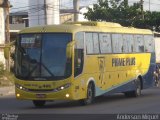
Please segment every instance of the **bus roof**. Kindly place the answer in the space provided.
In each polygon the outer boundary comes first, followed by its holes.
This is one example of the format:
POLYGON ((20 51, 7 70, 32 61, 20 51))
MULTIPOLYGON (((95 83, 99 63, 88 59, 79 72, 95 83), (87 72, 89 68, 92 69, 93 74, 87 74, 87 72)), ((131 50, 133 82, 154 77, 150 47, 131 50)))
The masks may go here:
POLYGON ((75 33, 80 31, 97 32, 103 32, 120 33, 137 34, 153 34, 151 30, 145 29, 139 29, 132 27, 124 27, 117 23, 105 22, 69 22, 71 23, 67 23, 58 25, 49 25, 43 26, 31 27, 24 29, 19 32, 20 34, 27 33, 46 33, 55 32, 60 33, 58 32, 65 33, 75 33))

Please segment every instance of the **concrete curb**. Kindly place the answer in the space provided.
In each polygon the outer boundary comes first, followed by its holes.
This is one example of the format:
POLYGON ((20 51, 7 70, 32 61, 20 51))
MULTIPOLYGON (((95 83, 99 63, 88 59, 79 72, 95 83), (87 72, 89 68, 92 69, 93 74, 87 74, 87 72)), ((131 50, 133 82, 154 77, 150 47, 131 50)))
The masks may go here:
POLYGON ((15 86, 9 86, 5 87, 0 87, 0 96, 13 95, 15 92, 15 86))

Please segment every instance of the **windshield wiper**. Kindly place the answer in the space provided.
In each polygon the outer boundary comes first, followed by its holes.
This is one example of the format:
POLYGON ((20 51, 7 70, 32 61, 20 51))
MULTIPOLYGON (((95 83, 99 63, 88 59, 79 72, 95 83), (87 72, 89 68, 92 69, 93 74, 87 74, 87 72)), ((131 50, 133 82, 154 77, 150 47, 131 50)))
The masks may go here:
POLYGON ((47 71, 52 77, 56 77, 55 76, 43 63, 42 62, 41 64, 47 71))
MULTIPOLYGON (((33 64, 37 63, 37 65, 29 72, 28 76, 29 76, 35 71, 37 67, 42 65, 47 72, 53 77, 55 77, 55 75, 42 63, 40 63, 35 60, 31 60, 31 63, 35 63, 33 64)), ((41 67, 39 68, 41 69, 41 67)), ((41 71, 42 70, 40 70, 40 71, 41 71)), ((41 75, 41 72, 40 73, 41 75)))

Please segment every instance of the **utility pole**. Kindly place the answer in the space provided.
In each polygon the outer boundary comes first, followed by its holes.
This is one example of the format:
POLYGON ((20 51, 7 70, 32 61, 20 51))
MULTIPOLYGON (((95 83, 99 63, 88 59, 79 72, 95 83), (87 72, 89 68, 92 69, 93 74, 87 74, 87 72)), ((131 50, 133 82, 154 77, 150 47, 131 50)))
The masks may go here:
POLYGON ((74 13, 74 22, 78 21, 79 8, 79 0, 73 0, 74 13))
POLYGON ((149 1, 149 12, 150 10, 150 0, 149 1))
POLYGON ((46 0, 44 0, 44 15, 45 19, 44 17, 45 21, 45 25, 47 25, 47 18, 48 20, 47 15, 47 5, 46 0))
POLYGON ((44 16, 45 20, 44 21, 45 25, 55 24, 59 24, 60 23, 60 19, 59 10, 60 12, 59 7, 59 0, 44 0, 44 16))
MULTIPOLYGON (((10 33, 9 29, 10 31, 9 20, 9 12, 10 4, 8 0, 5 0, 4 5, 6 14, 5 25, 5 35, 6 39, 5 42, 6 44, 10 44, 10 33)), ((10 56, 8 60, 6 60, 6 70, 10 72, 10 56)), ((10 55, 10 50, 9 52, 9 57, 10 55)))
POLYGON ((142 20, 144 20, 144 16, 143 5, 143 0, 140 0, 140 3, 141 15, 142 20))

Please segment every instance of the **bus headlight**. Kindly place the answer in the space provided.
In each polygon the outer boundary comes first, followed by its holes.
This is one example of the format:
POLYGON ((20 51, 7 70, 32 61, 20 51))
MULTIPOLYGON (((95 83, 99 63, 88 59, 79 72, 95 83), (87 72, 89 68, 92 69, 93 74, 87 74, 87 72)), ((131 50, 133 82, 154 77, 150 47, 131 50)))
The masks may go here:
POLYGON ((28 91, 28 89, 18 84, 15 84, 16 88, 20 89, 21 90, 28 91))
POLYGON ((68 84, 65 84, 59 87, 54 89, 53 91, 56 92, 62 90, 63 90, 70 87, 71 85, 71 83, 66 83, 68 84))
MULTIPOLYGON (((71 85, 71 83, 66 83, 68 84, 65 84, 56 88, 50 91, 55 92, 56 92, 69 88, 71 85)), ((30 89, 28 89, 18 84, 15 84, 16 88, 21 89, 19 90, 30 91, 30 89)))

